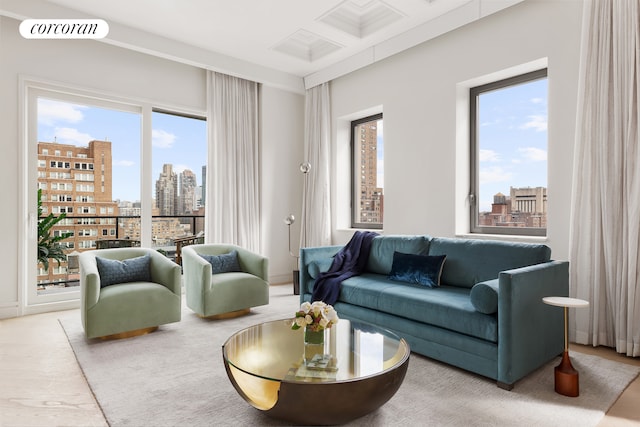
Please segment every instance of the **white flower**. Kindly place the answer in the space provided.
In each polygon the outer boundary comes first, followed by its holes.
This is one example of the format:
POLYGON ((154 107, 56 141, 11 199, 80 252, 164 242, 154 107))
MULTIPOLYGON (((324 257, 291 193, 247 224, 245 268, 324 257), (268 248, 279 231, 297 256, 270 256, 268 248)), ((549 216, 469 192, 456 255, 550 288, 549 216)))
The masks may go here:
POLYGON ((339 319, 337 313, 333 307, 328 305, 323 314, 326 319, 330 322, 333 323, 337 323, 339 319))
POLYGON ((339 320, 336 310, 332 306, 320 301, 314 301, 313 303, 303 302, 300 306, 300 310, 296 314, 295 320, 292 324, 292 329, 298 329, 304 327, 310 327, 315 331, 329 328, 339 320))
POLYGON ((311 304, 308 302, 306 301, 302 303, 300 307, 300 311, 305 312, 303 313, 308 313, 311 307, 311 304))

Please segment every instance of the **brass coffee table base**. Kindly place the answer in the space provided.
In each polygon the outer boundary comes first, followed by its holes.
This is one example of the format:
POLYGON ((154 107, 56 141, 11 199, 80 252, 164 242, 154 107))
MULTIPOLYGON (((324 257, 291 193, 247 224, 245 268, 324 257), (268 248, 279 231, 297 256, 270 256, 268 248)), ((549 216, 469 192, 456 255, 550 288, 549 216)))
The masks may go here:
POLYGON ((407 354, 400 365, 381 374, 357 380, 331 383, 305 383, 281 381, 278 389, 266 390, 273 387, 277 382, 252 377, 252 387, 247 387, 247 375, 225 363, 228 376, 238 393, 256 408, 264 411, 265 415, 299 425, 330 425, 343 424, 373 412, 387 402, 397 391, 403 382, 408 366, 409 354, 407 354), (254 396, 248 396, 249 389, 256 392, 254 396), (236 379, 243 385, 243 389, 236 379))
POLYGON ((329 425, 344 424, 374 411, 391 399, 401 385, 406 374, 410 357, 410 349, 408 343, 390 331, 368 323, 342 319, 329 331, 325 331, 324 356, 330 356, 336 363, 325 370, 317 365, 305 363, 304 329, 291 330, 293 319, 283 319, 258 324, 237 332, 229 338, 222 348, 223 361, 229 380, 240 396, 252 406, 268 416, 296 425, 329 425))

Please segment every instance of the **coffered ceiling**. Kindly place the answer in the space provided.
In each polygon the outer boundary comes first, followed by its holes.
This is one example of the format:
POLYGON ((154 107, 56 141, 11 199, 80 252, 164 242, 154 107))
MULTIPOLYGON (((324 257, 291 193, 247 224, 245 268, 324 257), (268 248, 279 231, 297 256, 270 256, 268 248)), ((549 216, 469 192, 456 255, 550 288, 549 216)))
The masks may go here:
POLYGON ((515 4, 524 0, 1 0, 0 13, 17 19, 36 18, 101 18, 109 23, 110 31, 105 42, 240 76, 284 86, 299 86, 298 81, 309 87, 359 68, 515 4))

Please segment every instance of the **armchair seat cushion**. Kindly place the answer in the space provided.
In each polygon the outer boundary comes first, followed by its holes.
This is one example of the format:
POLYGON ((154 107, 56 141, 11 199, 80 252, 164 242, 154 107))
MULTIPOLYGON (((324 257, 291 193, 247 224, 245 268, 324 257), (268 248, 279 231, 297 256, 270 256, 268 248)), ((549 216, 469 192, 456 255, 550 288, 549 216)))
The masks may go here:
POLYGON ((99 336, 103 336, 112 334, 111 330, 116 329, 123 331, 127 331, 152 327, 165 323, 166 314, 176 312, 176 307, 181 306, 180 297, 161 284, 149 282, 131 282, 112 285, 102 289, 100 295, 99 303, 89 309, 88 313, 94 320, 93 332, 99 336), (144 307, 154 307, 145 311, 144 307))

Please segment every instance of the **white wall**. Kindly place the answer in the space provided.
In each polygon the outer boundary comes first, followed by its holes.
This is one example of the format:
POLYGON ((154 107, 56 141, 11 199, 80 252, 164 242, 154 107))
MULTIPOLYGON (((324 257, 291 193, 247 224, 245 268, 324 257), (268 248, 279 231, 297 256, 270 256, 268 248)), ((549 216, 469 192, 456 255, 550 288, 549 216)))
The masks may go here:
MULTIPOLYGON (((335 243, 346 242, 352 233, 343 215, 349 195, 348 149, 340 128, 356 113, 383 109, 385 124, 385 234, 426 233, 435 236, 456 236, 458 211, 465 208, 464 192, 466 167, 458 160, 466 155, 456 141, 461 127, 457 120, 457 86, 462 82, 542 58, 548 58, 549 78, 549 208, 547 241, 556 259, 567 259, 571 184, 582 2, 578 0, 529 0, 331 82, 333 127, 333 213, 335 243)), ((59 41, 23 40, 18 33, 18 21, 0 17, 0 122, 3 165, 0 171, 4 209, 0 210, 4 256, 0 257, 0 318, 16 315, 19 298, 17 249, 20 229, 27 223, 17 208, 20 197, 17 178, 22 171, 19 159, 18 75, 24 74, 172 106, 205 111, 205 70, 126 50, 95 41, 59 41)), ((294 264, 288 253, 286 227, 283 220, 290 212, 299 217, 302 178, 297 166, 303 159, 304 96, 264 86, 261 92, 262 189, 263 251, 270 259, 270 275, 274 281, 287 280, 294 264)), ((299 226, 298 220, 292 229, 293 250, 297 249, 299 226)))
MULTIPOLYGON (((20 199, 18 177, 24 172, 20 163, 19 98, 19 75, 28 76, 138 100, 151 102, 156 105, 206 112, 206 71, 202 69, 127 50, 100 42, 83 40, 25 40, 18 33, 19 21, 0 16, 0 122, 3 165, 0 172, 4 208, 0 210, 0 222, 3 226, 2 239, 3 255, 0 259, 0 270, 4 278, 0 283, 0 318, 15 316, 18 312, 20 290, 17 251, 21 228, 27 225, 18 206, 20 199)), ((301 206, 298 165, 302 158, 302 140, 304 96, 272 88, 263 88, 261 97, 264 125, 261 132, 263 163, 263 209, 264 251, 271 261, 270 275, 274 277, 290 277, 291 267, 283 219, 288 211, 301 206)))
POLYGON ((303 160, 304 147, 303 143, 304 121, 304 97, 293 93, 263 86, 262 91, 261 119, 262 163, 262 245, 265 253, 270 254, 270 273, 272 283, 292 282, 292 269, 296 266, 296 259, 289 255, 288 231, 284 220, 291 212, 297 218, 291 227, 291 249, 294 254, 298 254, 300 223, 299 219, 302 205, 301 199, 303 178, 299 170, 299 165, 303 160))
POLYGON ((349 197, 348 139, 343 129, 355 113, 381 106, 384 116, 385 160, 385 187, 384 234, 429 234, 433 236, 453 236, 461 232, 460 215, 468 217, 465 199, 468 192, 467 133, 463 123, 457 120, 457 87, 460 83, 542 58, 548 59, 549 102, 548 147, 548 192, 549 196, 548 235, 544 242, 550 246, 555 259, 568 259, 569 219, 573 152, 582 9, 582 2, 577 0, 554 1, 528 0, 519 4, 331 82, 334 170, 335 181, 332 187, 335 232, 333 238, 336 243, 344 243, 354 231, 348 229, 348 209, 344 206, 349 197), (464 143, 462 148, 457 142, 461 134, 464 143))

